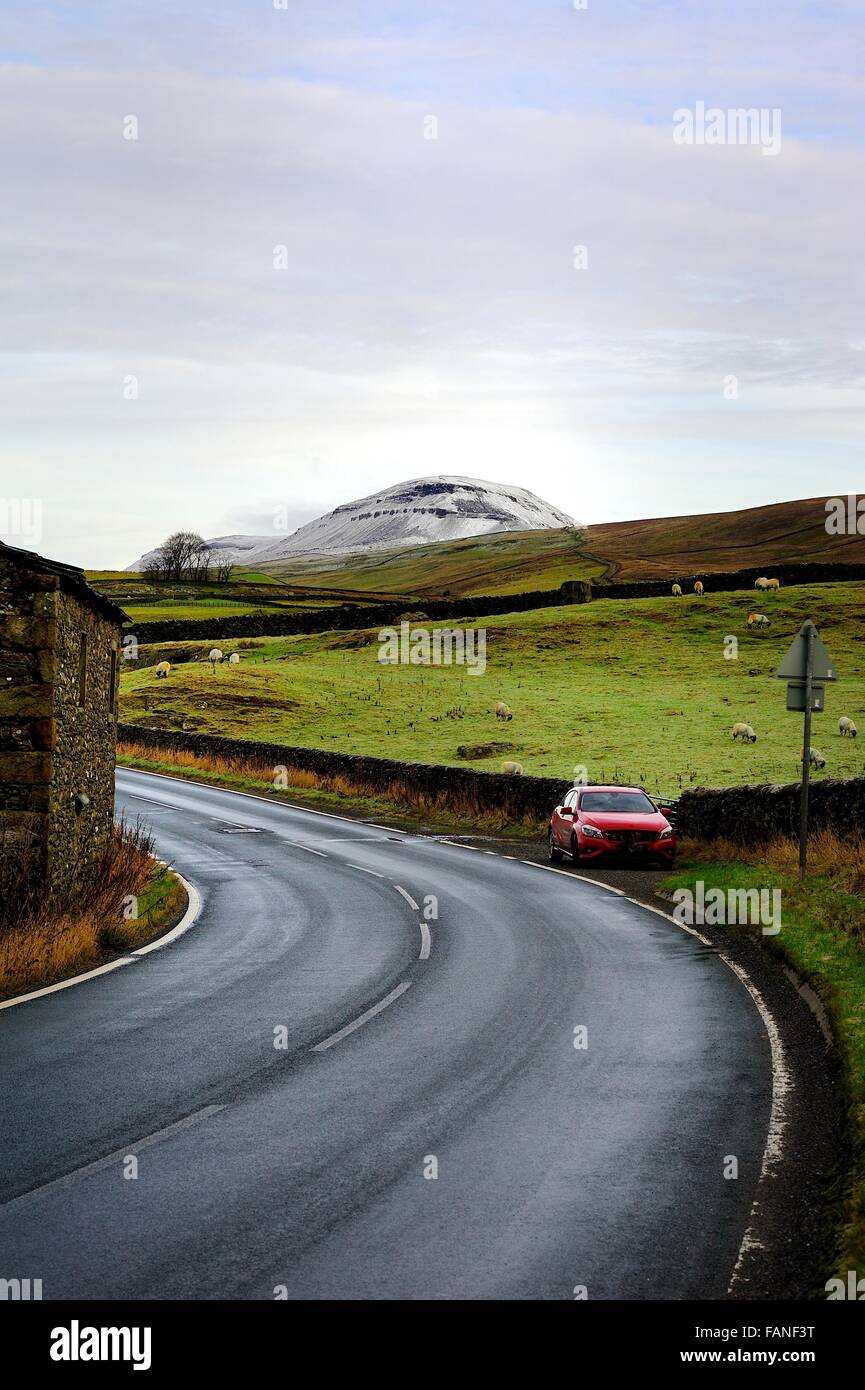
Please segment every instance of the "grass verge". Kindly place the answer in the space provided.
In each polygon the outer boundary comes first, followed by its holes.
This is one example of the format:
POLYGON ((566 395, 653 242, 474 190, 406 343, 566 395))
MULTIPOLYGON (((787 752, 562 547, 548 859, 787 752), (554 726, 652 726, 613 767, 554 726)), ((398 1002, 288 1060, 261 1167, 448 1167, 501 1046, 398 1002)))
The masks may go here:
POLYGON ((268 762, 237 758, 202 756, 178 749, 155 750, 146 745, 126 742, 118 744, 117 764, 203 782, 233 790, 246 791, 319 809, 361 817, 386 818, 393 824, 445 833, 472 832, 526 840, 545 832, 546 827, 534 819, 515 822, 506 812, 492 814, 469 794, 444 790, 432 796, 412 785, 410 775, 392 780, 385 792, 341 774, 318 774, 302 769, 287 766, 281 787, 274 787, 274 767, 268 762))
POLYGON ((813 836, 809 850, 809 877, 801 884, 797 876, 798 847, 793 840, 779 839, 752 852, 723 839, 706 842, 684 841, 677 871, 662 882, 664 893, 683 887, 694 891, 699 880, 709 889, 780 888, 783 926, 778 936, 762 936, 759 926, 727 926, 726 932, 753 934, 815 990, 829 1019, 841 1059, 851 1158, 837 1213, 837 1240, 832 1256, 838 1274, 844 1278, 848 1269, 865 1270, 865 896, 865 838, 843 841, 829 831, 813 836))
POLYGON ((160 935, 178 921, 186 905, 186 892, 177 876, 153 858, 151 839, 139 824, 133 827, 122 823, 115 827, 111 844, 79 890, 62 904, 27 901, 18 895, 16 908, 7 904, 4 920, 0 920, 0 998, 7 999, 85 972, 160 935))

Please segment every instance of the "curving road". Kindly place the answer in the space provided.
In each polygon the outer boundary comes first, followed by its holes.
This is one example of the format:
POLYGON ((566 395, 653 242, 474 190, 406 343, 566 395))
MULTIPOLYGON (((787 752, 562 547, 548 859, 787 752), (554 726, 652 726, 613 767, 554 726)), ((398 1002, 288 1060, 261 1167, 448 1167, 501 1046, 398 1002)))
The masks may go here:
POLYGON ((586 882, 518 860, 192 784, 119 769, 117 808, 150 822, 160 851, 198 888, 204 907, 194 927, 175 942, 109 974, 0 1012, 0 1087, 4 1100, 0 1161, 0 1276, 42 1278, 45 1298, 343 1298, 473 1298, 568 1299, 583 1285, 591 1299, 723 1297, 745 1232, 763 1153, 771 1104, 771 1060, 765 1027, 747 991, 715 953, 654 913, 586 882), (438 920, 425 921, 421 909, 429 894, 437 899, 438 920), (738 1157, 739 1180, 724 1180, 727 1155, 738 1157), (573 1046, 579 1026, 587 1028, 587 1047, 573 1046))

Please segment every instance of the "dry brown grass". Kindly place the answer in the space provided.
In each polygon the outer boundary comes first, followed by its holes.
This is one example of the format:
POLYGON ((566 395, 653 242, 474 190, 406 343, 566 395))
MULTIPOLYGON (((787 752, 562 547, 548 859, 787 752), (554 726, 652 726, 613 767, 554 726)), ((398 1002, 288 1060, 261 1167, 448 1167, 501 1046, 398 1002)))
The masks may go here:
MULTIPOLYGON (((808 844, 808 874, 830 879, 845 891, 865 897, 865 834, 842 839, 834 830, 824 829, 810 834, 808 844)), ((767 844, 751 849, 731 840, 719 838, 707 842, 684 838, 678 843, 683 857, 704 862, 741 862, 766 866, 779 873, 794 875, 798 872, 799 845, 797 839, 779 836, 767 844)))
MULTIPOLYGON (((504 790, 502 808, 492 813, 487 801, 468 790, 442 789, 433 793, 425 792, 413 784, 410 774, 395 777, 385 784, 337 773, 318 773, 287 765, 283 781, 287 788, 324 792, 348 798, 370 798, 389 801, 413 815, 434 820, 438 817, 458 818, 461 824, 479 824, 492 829, 503 829, 517 824, 537 832, 542 827, 535 818, 515 817, 508 806, 504 790)), ((199 755, 177 748, 154 748, 143 743, 123 742, 118 745, 118 755, 134 763, 202 773, 213 778, 241 780, 255 784, 263 792, 274 791, 274 768, 270 762, 246 757, 199 755)))
MULTIPOLYGON (((139 823, 133 826, 122 823, 115 827, 110 843, 88 871, 82 883, 61 902, 44 899, 40 901, 22 891, 4 896, 0 910, 0 995, 7 997, 95 966, 109 954, 125 948, 144 933, 147 923, 141 919, 126 921, 123 914, 124 900, 132 896, 140 899, 153 891, 155 883, 165 871, 156 867, 152 854, 152 839, 139 823)), ((20 866, 23 884, 25 866, 20 866)))

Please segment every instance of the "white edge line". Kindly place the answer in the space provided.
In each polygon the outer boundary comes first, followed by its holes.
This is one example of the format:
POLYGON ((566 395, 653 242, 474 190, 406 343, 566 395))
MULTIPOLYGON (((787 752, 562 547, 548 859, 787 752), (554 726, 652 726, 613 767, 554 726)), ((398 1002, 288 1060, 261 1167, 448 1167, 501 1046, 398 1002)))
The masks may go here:
POLYGON ((328 857, 326 853, 312 848, 306 845, 291 841, 286 841, 286 843, 292 845, 292 847, 299 848, 319 857, 328 857))
POLYGON ((355 826, 364 825, 401 835, 409 835, 413 832, 386 825, 315 809, 277 797, 271 797, 220 786, 217 784, 179 775, 166 774, 117 763, 115 767, 116 771, 132 773, 147 777, 156 777, 176 783, 189 784, 212 790, 226 791, 233 795, 242 796, 261 801, 269 805, 283 805, 306 813, 342 821, 355 826))
POLYGON ((523 859, 516 861, 526 865, 562 875, 570 879, 575 879, 592 885, 619 896, 627 896, 623 890, 574 872, 555 868, 549 865, 523 859))
POLYGON ((368 1021, 381 1012, 411 987, 411 981, 403 981, 381 1000, 366 1011, 356 1019, 332 1035, 310 1049, 314 1052, 322 1052, 328 1049, 359 1028, 368 1021))
MULTIPOLYGON (((748 1253, 760 1245, 753 1231, 760 1208, 760 1188, 764 1180, 772 1174, 783 1156, 785 1135, 787 1127, 787 1098, 793 1092, 794 1086, 786 1060, 784 1045, 775 1019, 759 990, 742 967, 735 963, 720 947, 691 926, 677 921, 672 914, 634 898, 616 889, 608 889, 623 896, 634 905, 658 915, 713 949, 749 993, 760 1015, 769 1039, 772 1071, 772 1096, 768 1129, 756 1191, 747 1226, 741 1242, 737 1259, 728 1286, 728 1294, 732 1292, 740 1280, 742 1266, 748 1253)), ((610 887, 592 880, 544 865, 535 863, 536 867, 591 883, 599 887, 610 887)), ((520 861, 529 864, 534 861, 520 861)))
POLYGON ((113 961, 109 962, 92 970, 14 998, 0 1002, 0 1011, 43 997, 84 982, 95 977, 133 963, 130 954, 113 961))
POLYGON ((352 863, 346 863, 346 866, 363 872, 380 879, 384 879, 385 875, 382 874, 365 867, 352 863))
POLYGON ((188 894, 188 906, 181 921, 170 931, 153 942, 88 971, 31 992, 0 1002, 0 1011, 70 988, 133 963, 135 958, 168 945, 189 930, 201 911, 201 899, 197 890, 177 872, 171 869, 188 894))
POLYGON ((643 907, 670 921, 716 951, 748 991, 760 1015, 769 1038, 772 1062, 772 1099, 768 1129, 756 1194, 750 1211, 749 1220, 729 1283, 727 1292, 732 1293, 740 1280, 743 1263, 750 1251, 760 1246, 753 1232, 760 1208, 759 1189, 764 1180, 772 1174, 776 1165, 783 1157, 785 1131, 787 1127, 787 1098, 795 1088, 787 1066, 783 1042, 776 1022, 760 991, 743 968, 733 961, 716 945, 690 925, 679 922, 671 914, 629 897, 630 902, 643 907))
POLYGON ((181 883, 188 895, 188 903, 186 911, 180 922, 169 932, 153 941, 131 952, 129 956, 140 957, 170 944, 188 931, 196 920, 201 911, 202 904, 200 895, 195 887, 172 868, 172 871, 181 883))

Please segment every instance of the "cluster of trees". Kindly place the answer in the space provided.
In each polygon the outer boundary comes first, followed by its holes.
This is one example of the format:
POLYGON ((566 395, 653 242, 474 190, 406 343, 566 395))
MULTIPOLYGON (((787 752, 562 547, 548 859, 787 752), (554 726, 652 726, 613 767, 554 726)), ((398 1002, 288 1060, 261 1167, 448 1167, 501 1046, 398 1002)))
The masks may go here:
POLYGON ((230 578, 233 562, 227 553, 212 549, 200 535, 192 532, 178 531, 169 536, 153 554, 146 564, 144 570, 146 577, 152 580, 168 580, 190 582, 208 582, 227 583, 230 578))

